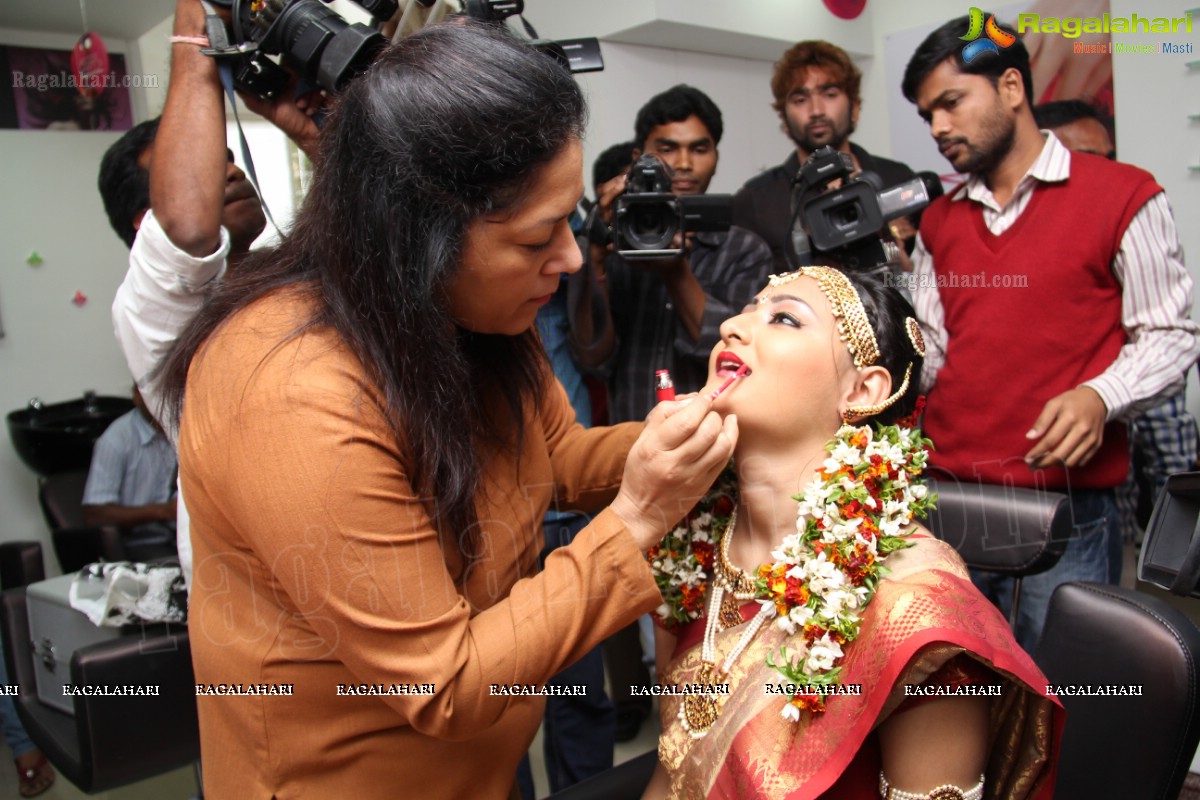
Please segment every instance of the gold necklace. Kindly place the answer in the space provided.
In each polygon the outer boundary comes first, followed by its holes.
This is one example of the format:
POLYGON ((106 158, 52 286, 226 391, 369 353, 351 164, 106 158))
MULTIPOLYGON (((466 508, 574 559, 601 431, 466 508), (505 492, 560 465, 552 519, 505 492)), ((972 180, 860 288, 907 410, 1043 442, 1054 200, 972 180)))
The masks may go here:
POLYGON ((718 633, 743 623, 739 602, 754 599, 757 595, 757 587, 743 571, 729 563, 727 553, 728 541, 732 534, 737 516, 735 507, 717 550, 715 565, 701 654, 701 663, 695 681, 708 690, 684 696, 677 716, 693 738, 703 738, 712 727, 720 713, 715 688, 719 678, 728 672, 732 664, 749 644, 774 611, 773 604, 764 604, 745 630, 722 666, 718 669, 716 654, 716 637, 718 633))
POLYGON ((735 506, 720 542, 715 558, 714 583, 719 583, 724 589, 719 615, 723 630, 743 623, 739 603, 754 599, 757 595, 757 588, 754 582, 742 569, 731 564, 728 555, 729 544, 736 526, 737 509, 735 506))

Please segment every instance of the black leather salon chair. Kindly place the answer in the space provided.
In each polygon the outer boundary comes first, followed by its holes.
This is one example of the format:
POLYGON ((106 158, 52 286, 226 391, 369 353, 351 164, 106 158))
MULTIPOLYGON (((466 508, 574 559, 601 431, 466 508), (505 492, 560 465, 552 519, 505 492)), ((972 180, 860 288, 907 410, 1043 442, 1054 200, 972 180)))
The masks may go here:
POLYGON ((0 590, 22 587, 34 582, 44 580, 45 576, 40 543, 35 541, 12 541, 0 543, 0 590))
POLYGON ((187 631, 183 625, 152 625, 132 634, 78 649, 70 661, 69 682, 78 685, 157 685, 160 696, 74 697, 74 717, 43 704, 38 698, 24 588, 9 588, 0 594, 0 628, 10 682, 20 686, 20 695, 13 698, 17 713, 30 737, 60 773, 86 793, 101 792, 194 764, 199 758, 199 733, 193 673, 187 631))
POLYGON ((1009 623, 1014 625, 1018 617, 1021 582, 1023 577, 1049 570, 1060 558, 1073 531, 1070 503, 1066 495, 1040 490, 954 481, 931 470, 930 490, 938 494, 937 507, 924 523, 932 533, 955 548, 968 567, 1012 577, 1015 582, 1009 623))
POLYGON ((1059 695, 1067 714, 1058 773, 1056 798, 1112 797, 1145 800, 1177 800, 1200 739, 1200 631, 1182 612, 1150 594, 1103 584, 1069 583, 1059 586, 1051 598, 1046 625, 1034 657, 1052 684, 1095 686, 1141 686, 1142 696, 1097 696, 1059 695))
POLYGON ((55 553, 64 574, 77 571, 85 565, 99 561, 149 561, 176 556, 174 547, 158 544, 139 544, 129 542, 121 529, 111 525, 90 526, 85 523, 82 508, 82 500, 88 474, 86 470, 76 470, 45 476, 39 479, 39 502, 50 530, 55 553))

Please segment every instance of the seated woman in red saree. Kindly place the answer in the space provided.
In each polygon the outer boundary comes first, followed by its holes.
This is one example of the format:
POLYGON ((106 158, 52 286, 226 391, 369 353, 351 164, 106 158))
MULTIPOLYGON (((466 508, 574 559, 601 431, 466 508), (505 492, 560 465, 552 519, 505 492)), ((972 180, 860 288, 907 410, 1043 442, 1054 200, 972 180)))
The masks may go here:
POLYGON ((925 346, 907 300, 875 278, 812 266, 778 277, 739 315, 725 322, 710 363, 709 393, 736 378, 714 401, 716 411, 737 417, 739 437, 732 465, 702 501, 648 556, 663 594, 658 637, 659 685, 677 693, 661 696, 660 764, 645 798, 863 798, 951 800, 990 798, 1051 800, 1063 718, 1062 707, 1045 693, 1046 679, 1013 638, 1004 618, 973 586, 958 554, 912 521, 933 503, 920 479, 928 443, 912 425, 925 346))

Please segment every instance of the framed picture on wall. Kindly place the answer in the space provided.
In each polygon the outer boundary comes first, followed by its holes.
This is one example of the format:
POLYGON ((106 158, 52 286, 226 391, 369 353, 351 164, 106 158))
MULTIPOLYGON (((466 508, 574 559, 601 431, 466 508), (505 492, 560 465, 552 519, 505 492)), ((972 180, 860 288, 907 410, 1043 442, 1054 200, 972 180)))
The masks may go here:
POLYGON ((120 54, 107 54, 109 68, 104 74, 87 76, 90 80, 82 81, 72 70, 70 50, 0 46, 0 68, 8 73, 9 79, 0 91, 0 127, 30 130, 94 130, 117 131, 128 130, 133 124, 130 90, 133 82, 127 72, 125 57, 120 54))

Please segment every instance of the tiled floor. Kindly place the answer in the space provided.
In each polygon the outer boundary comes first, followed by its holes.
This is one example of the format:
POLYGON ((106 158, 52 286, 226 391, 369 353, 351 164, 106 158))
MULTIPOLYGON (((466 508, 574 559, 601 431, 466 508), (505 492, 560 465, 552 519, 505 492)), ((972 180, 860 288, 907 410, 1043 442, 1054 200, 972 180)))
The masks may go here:
MULTIPOLYGON (((197 786, 192 769, 183 769, 126 787, 94 795, 85 795, 60 775, 53 788, 41 796, 47 800, 84 800, 89 797, 104 800, 187 800, 195 794, 197 786)), ((614 756, 615 763, 620 763, 655 748, 659 729, 657 711, 651 715, 634 740, 616 745, 614 756)), ((18 797, 15 767, 6 748, 0 748, 0 800, 18 797)), ((1200 600, 1174 597, 1154 587, 1138 583, 1135 588, 1166 599, 1200 625, 1200 600)), ((540 731, 530 751, 538 797, 545 797, 549 792, 541 745, 540 731)), ((1126 553, 1123 585, 1134 588, 1136 569, 1136 552, 1130 547, 1126 553)), ((1193 763, 1192 772, 1200 772, 1200 753, 1193 763)))
MULTIPOLYGON (((60 774, 51 789, 38 796, 39 800, 185 800, 196 795, 197 783, 191 768, 186 768, 115 790, 89 795, 82 792, 60 774)), ((3 746, 0 750, 0 798, 18 798, 18 785, 15 767, 8 748, 3 746)))

